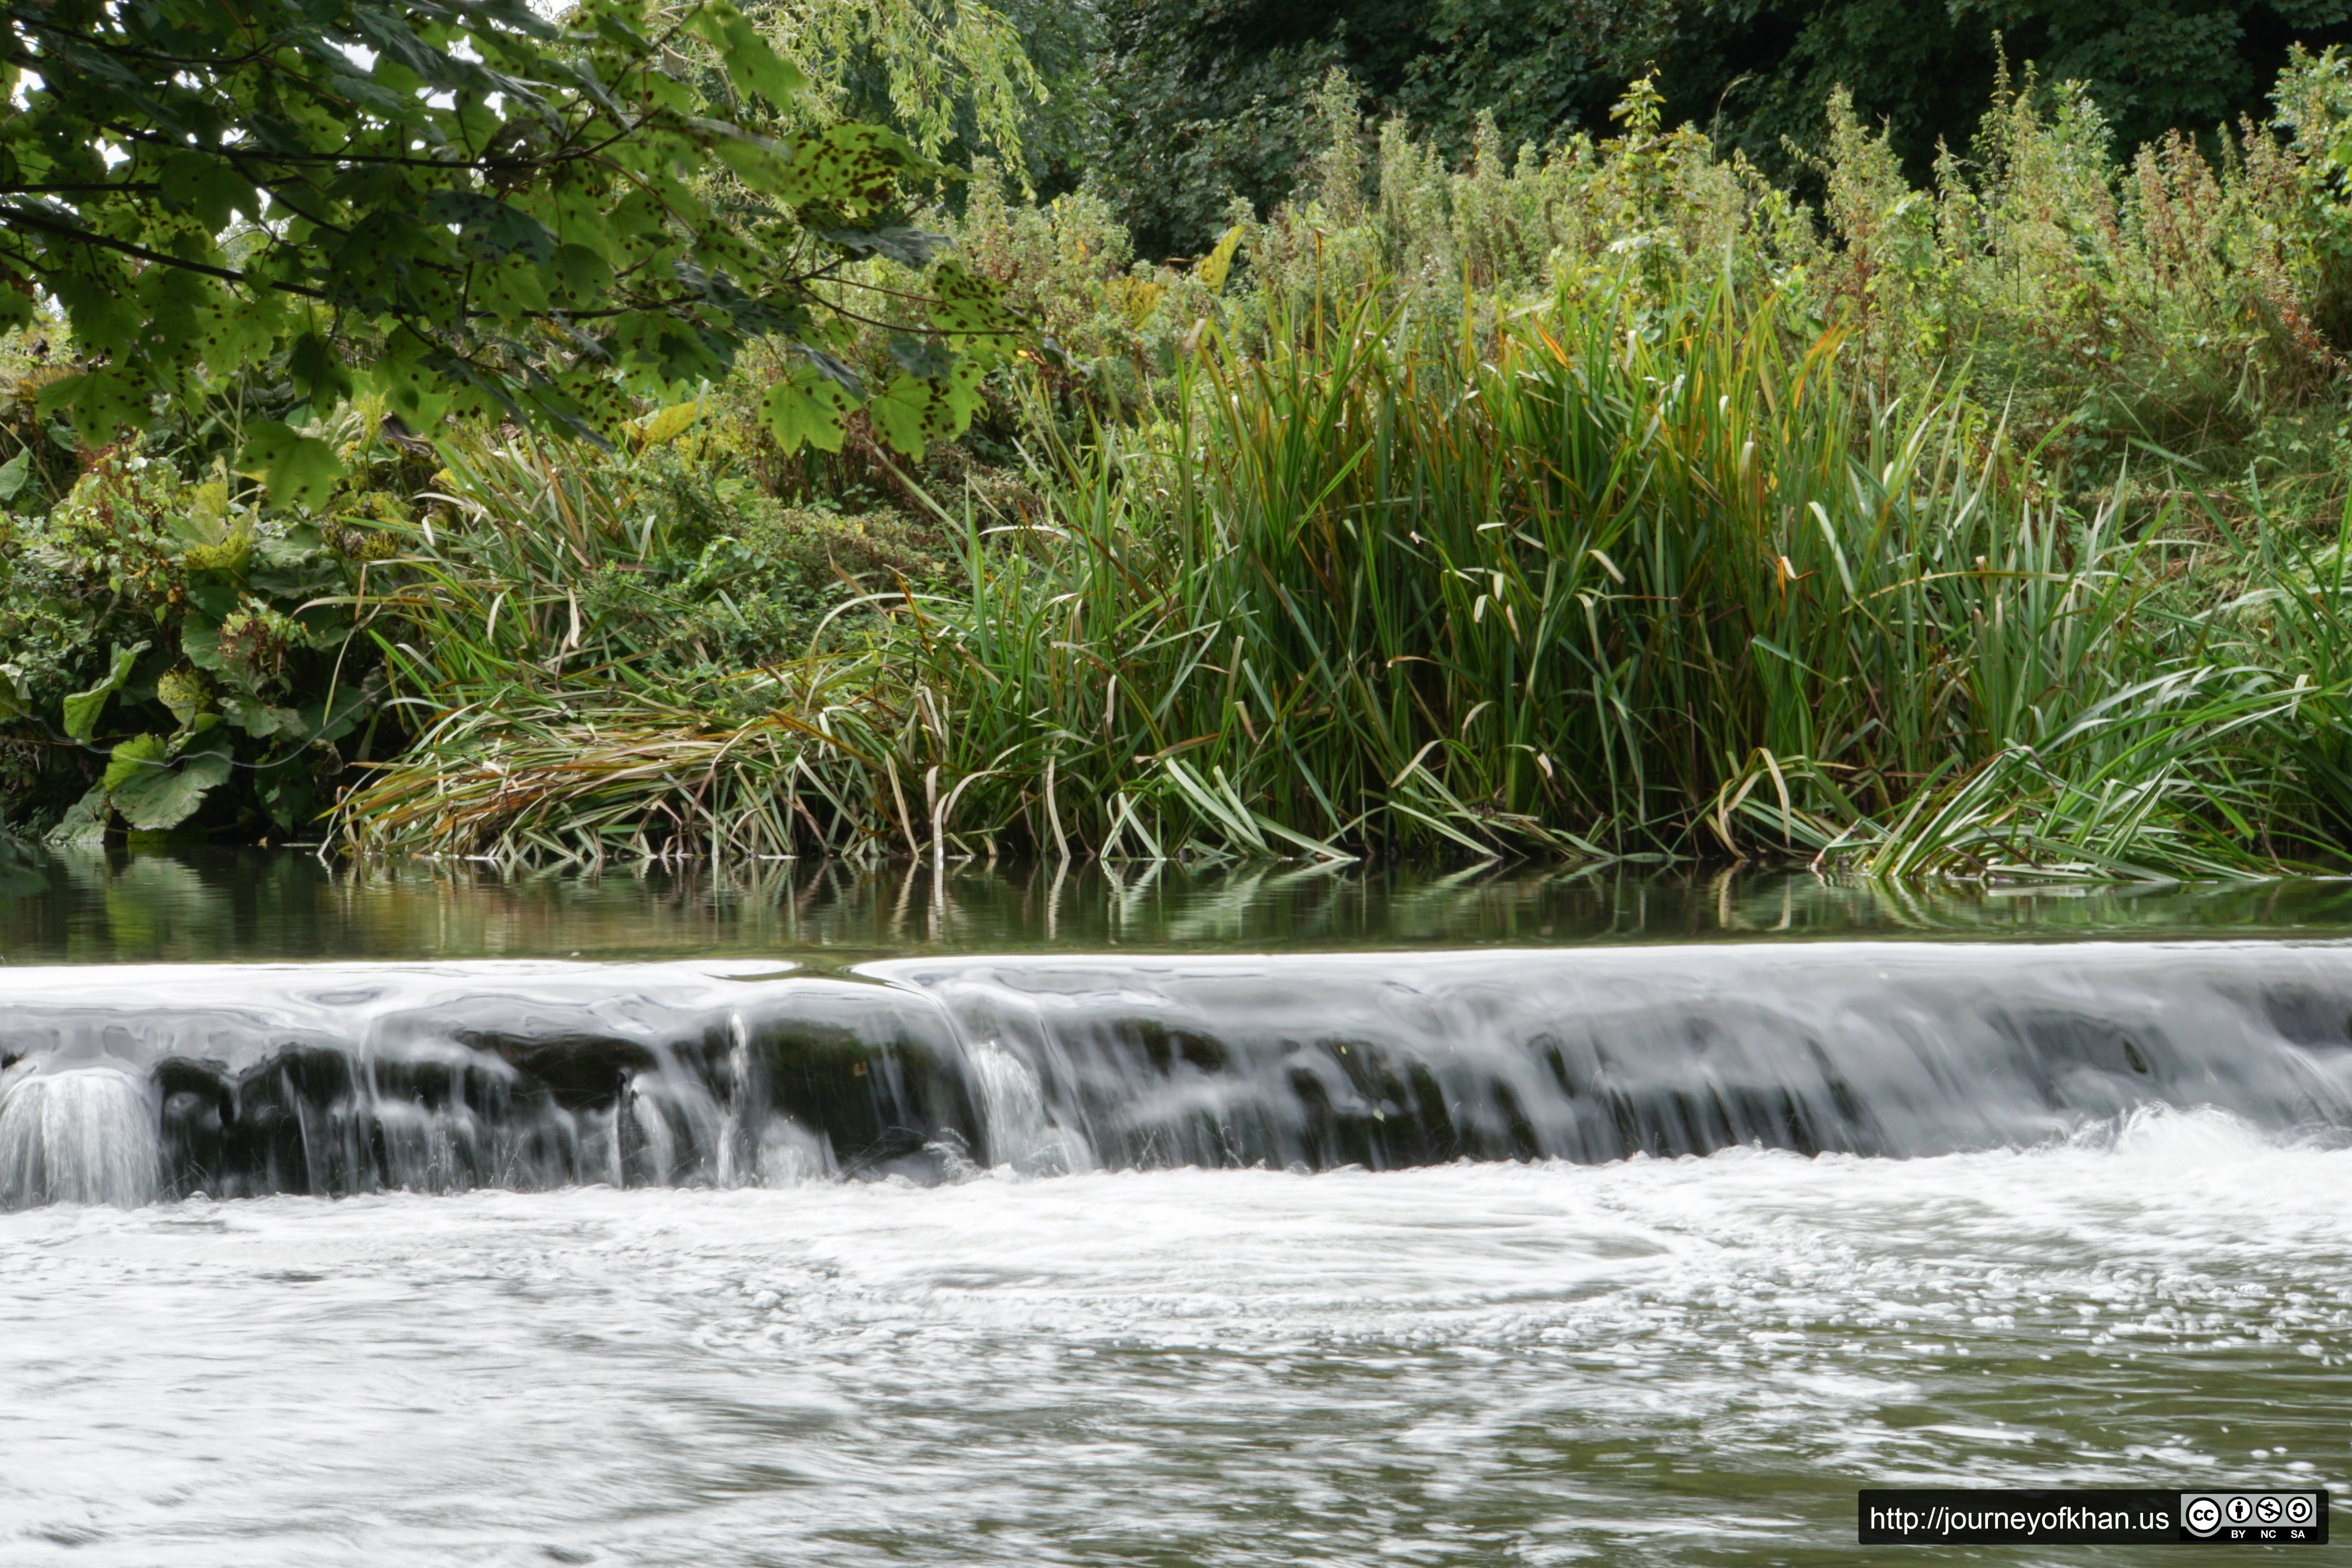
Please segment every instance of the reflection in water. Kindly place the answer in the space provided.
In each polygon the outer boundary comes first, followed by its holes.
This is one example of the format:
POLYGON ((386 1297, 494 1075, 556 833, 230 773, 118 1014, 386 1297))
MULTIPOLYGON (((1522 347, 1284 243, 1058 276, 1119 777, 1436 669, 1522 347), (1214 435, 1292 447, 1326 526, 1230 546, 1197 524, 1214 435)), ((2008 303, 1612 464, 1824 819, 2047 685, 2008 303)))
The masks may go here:
POLYGON ((2328 933, 2352 929, 2352 881, 1917 889, 1768 871, 1647 876, 1630 869, 1264 866, 1195 869, 1174 865, 859 869, 835 862, 774 863, 751 868, 522 873, 457 862, 328 863, 304 852, 246 849, 181 854, 25 854, 0 865, 0 962, 18 963, 337 958, 717 955, 838 949, 862 953, 1082 947, 1338 948, 1963 933, 1976 937, 2328 933))

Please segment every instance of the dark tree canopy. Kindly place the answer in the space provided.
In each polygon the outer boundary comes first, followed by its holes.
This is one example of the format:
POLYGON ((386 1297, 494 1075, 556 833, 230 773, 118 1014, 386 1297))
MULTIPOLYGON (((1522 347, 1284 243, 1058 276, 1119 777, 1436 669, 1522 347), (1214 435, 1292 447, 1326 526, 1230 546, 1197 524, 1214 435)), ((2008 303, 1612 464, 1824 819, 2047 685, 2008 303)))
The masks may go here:
MULTIPOLYGON (((877 253, 930 266, 938 240, 898 224, 899 181, 937 173, 889 130, 845 122, 780 139, 757 131, 809 85, 726 0, 586 0, 555 25, 516 0, 7 0, 0 5, 0 87, 24 105, 0 126, 0 326, 28 321, 45 296, 68 317, 80 373, 43 390, 43 411, 68 413, 85 440, 101 443, 172 403, 190 408, 265 363, 318 405, 367 388, 415 426, 451 413, 496 416, 597 438, 625 411, 627 395, 721 376, 748 339, 777 336, 799 346, 799 370, 770 391, 769 416, 782 439, 838 447, 845 413, 863 403, 885 437, 909 450, 961 428, 973 408, 979 363, 1013 322, 990 290, 947 260, 932 265, 927 295, 826 294, 846 258, 877 253), (890 318, 902 374, 877 393, 830 354, 845 310, 890 318)), ((251 429, 244 463, 285 500, 319 494, 337 471, 326 445, 275 423, 251 429)))
POLYGON ((2344 0, 1958 0, 1919 5, 1901 0, 1844 0, 1838 4, 1797 4, 1788 0, 1731 0, 1708 7, 1713 27, 1679 29, 1673 53, 1660 56, 1675 110, 1719 132, 1769 166, 1777 164, 1783 138, 1809 144, 1820 139, 1822 104, 1832 87, 1845 86, 1866 118, 1887 122, 1915 176, 1925 176, 1939 140, 1965 153, 2004 57, 2014 68, 2032 62, 2043 81, 2084 80, 2125 151, 2175 129, 2200 135, 2242 115, 2268 118, 2266 96, 2294 42, 2318 47, 2352 37, 2352 5, 2344 0))

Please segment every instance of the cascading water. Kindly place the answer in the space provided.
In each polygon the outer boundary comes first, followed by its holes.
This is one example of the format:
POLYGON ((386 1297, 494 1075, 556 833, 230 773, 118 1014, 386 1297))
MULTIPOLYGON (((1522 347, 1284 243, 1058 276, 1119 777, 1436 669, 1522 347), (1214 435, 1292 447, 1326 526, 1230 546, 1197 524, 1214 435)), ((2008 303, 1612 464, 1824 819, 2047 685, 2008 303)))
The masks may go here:
POLYGON ((0 1207, 13 1208, 51 1202, 135 1205, 150 1202, 157 1194, 161 1163, 154 1110, 146 1089, 121 1071, 100 1067, 15 1075, 0 1093, 0 1207))
POLYGON ((995 1163, 1025 1174, 1066 1174, 1092 1168, 1093 1159, 1083 1139, 1053 1121, 1036 1075, 1021 1058, 992 1040, 981 1040, 968 1048, 963 1058, 976 1092, 988 1156, 995 1163))
POLYGON ((1601 1161, 1746 1146, 1912 1156, 2042 1142, 2144 1106, 2221 1109, 2257 1127, 2331 1137, 2352 1125, 2352 948, 2281 943, 1988 947, 1844 943, 1793 948, 1717 947, 1263 957, 981 957, 871 963, 837 977, 729 963, 350 965, 136 970, 94 996, 84 971, 0 970, 0 1203, 141 1202, 158 1195, 757 1184, 895 1175, 929 1184, 988 1164, 1044 1176, 1108 1167, 1403 1168, 1467 1158, 1601 1161))

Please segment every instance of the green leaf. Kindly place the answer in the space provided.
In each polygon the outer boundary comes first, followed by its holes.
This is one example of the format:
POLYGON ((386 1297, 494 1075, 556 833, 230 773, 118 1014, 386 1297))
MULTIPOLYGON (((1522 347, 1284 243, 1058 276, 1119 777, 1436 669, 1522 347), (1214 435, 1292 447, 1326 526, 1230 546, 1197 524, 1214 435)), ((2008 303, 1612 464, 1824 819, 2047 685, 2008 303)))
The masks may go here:
POLYGON ((237 472, 265 481, 271 504, 280 507, 306 506, 316 510, 323 507, 345 469, 331 447, 322 440, 299 435, 282 423, 268 420, 249 427, 247 443, 237 460, 237 472))
POLYGON ((701 397, 697 398, 665 407, 647 416, 640 426, 640 442, 648 447, 666 443, 683 434, 704 416, 707 405, 701 397))
POLYGON ((354 384, 332 345, 319 331, 307 331, 295 338, 287 355, 287 367, 296 385, 306 390, 313 405, 322 405, 350 395, 354 384))
POLYGON ((109 699, 121 689, 129 677, 137 658, 150 645, 143 640, 127 648, 117 644, 112 649, 109 673, 99 684, 85 691, 69 694, 63 700, 63 724, 68 737, 77 741, 87 741, 93 735, 100 717, 109 699))
POLYGON ((921 378, 901 373, 869 405, 868 414, 874 426, 890 447, 919 459, 925 454, 927 445, 926 427, 930 414, 932 384, 921 378))
POLYGON ((789 149, 767 138, 749 133, 719 121, 698 121, 698 128, 709 136, 709 152, 750 188, 795 205, 820 199, 795 164, 789 149))
POLYGON ((100 784, 93 786, 66 812, 59 823, 46 837, 45 842, 56 848, 93 849, 102 847, 110 811, 105 786, 100 784))
POLYGON ((168 739, 163 735, 145 733, 125 740, 113 749, 102 778, 102 785, 110 795, 127 784, 167 766, 168 739))
MULTIPOLYGON (((181 642, 183 651, 196 668, 218 674, 226 669, 226 662, 218 651, 219 625, 191 616, 184 622, 181 642)), ((234 595, 225 589, 220 591, 226 603, 216 614, 223 619, 235 609, 234 595)))
POLYGON ((929 282, 934 298, 929 310, 932 325, 942 332, 959 335, 1014 335, 1028 331, 1029 322, 1003 302, 1002 288, 992 280, 971 273, 956 260, 943 260, 932 273, 929 282))
POLYGON ((927 378, 901 373, 887 389, 868 405, 868 413, 876 429, 890 447, 912 458, 921 459, 930 443, 953 439, 966 428, 978 406, 978 367, 964 360, 946 378, 927 378))
POLYGON ((265 292, 250 299, 233 300, 215 310, 200 313, 196 327, 195 349, 200 360, 224 375, 265 356, 288 317, 283 298, 265 292))
POLYGON ((576 305, 601 300, 613 282, 613 268, 593 248, 572 242, 558 247, 550 262, 550 278, 556 290, 576 305))
POLYGON ((193 211, 211 230, 226 229, 240 207, 250 216, 258 217, 262 205, 252 184, 239 176, 228 162, 204 152, 189 149, 173 153, 164 159, 162 182, 164 204, 173 211, 193 211))
POLYGON ((1244 226, 1236 223, 1229 227, 1210 254, 1200 262, 1196 269, 1198 275, 1213 291, 1222 291, 1244 234, 1244 226))
POLYGON ((935 167, 919 156, 902 136, 877 126, 847 121, 797 139, 793 144, 793 191, 788 198, 800 205, 833 210, 853 218, 883 210, 895 203, 900 174, 936 173, 935 167))
MULTIPOLYGON (((132 829, 159 830, 177 826, 195 813, 207 794, 228 779, 233 763, 226 749, 209 748, 183 755, 175 767, 162 765, 144 753, 129 760, 129 771, 121 783, 108 785, 109 797, 132 829)), ((110 761, 107 776, 113 779, 116 763, 110 761)), ((138 740, 161 742, 157 737, 142 736, 138 740)), ((117 748, 117 760, 121 760, 122 748, 117 748)))
POLYGON ((157 679, 157 698, 173 714, 176 722, 183 727, 192 726, 209 708, 214 695, 211 686, 201 672, 184 668, 165 670, 157 679))
POLYGON ((120 426, 144 426, 152 412, 142 388, 120 370, 105 369, 62 378, 40 389, 36 406, 43 418, 63 414, 85 440, 93 444, 110 444, 120 426))
POLYGON ((23 489, 29 477, 29 460, 31 449, 29 446, 19 450, 16 457, 4 465, 0 465, 0 501, 13 500, 23 489))
POLYGON ((747 18, 730 5, 707 5, 694 16, 693 28, 719 50, 730 79, 742 90, 758 93, 781 111, 809 88, 809 80, 797 66, 777 54, 747 18))
POLYGON ((840 452, 845 439, 845 417, 856 405, 839 383, 809 364, 796 364, 790 375, 771 385, 761 398, 761 416, 785 453, 796 452, 803 443, 828 452, 840 452))
POLYGON ((518 253, 535 265, 544 266, 553 259, 557 247, 555 237, 540 221, 518 206, 477 192, 446 188, 434 192, 422 205, 426 221, 457 226, 460 247, 475 260, 496 261, 518 253))
POLYGON ((223 711, 228 721, 253 738, 265 739, 282 734, 299 734, 305 727, 301 715, 293 710, 270 706, 259 700, 231 698, 223 702, 223 711))

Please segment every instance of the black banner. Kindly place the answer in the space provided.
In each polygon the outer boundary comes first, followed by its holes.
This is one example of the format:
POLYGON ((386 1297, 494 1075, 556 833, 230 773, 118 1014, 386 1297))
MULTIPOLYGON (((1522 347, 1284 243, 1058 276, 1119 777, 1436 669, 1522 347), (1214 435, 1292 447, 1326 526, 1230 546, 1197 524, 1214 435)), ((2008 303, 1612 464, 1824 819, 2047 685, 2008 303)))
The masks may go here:
POLYGON ((1858 1543, 1876 1545, 1989 1544, 2227 1544, 2268 1545, 2326 1544, 2328 1539, 2329 1493, 2321 1489, 2273 1490, 2201 1489, 2008 1490, 1872 1489, 1859 1491, 1858 1543))

